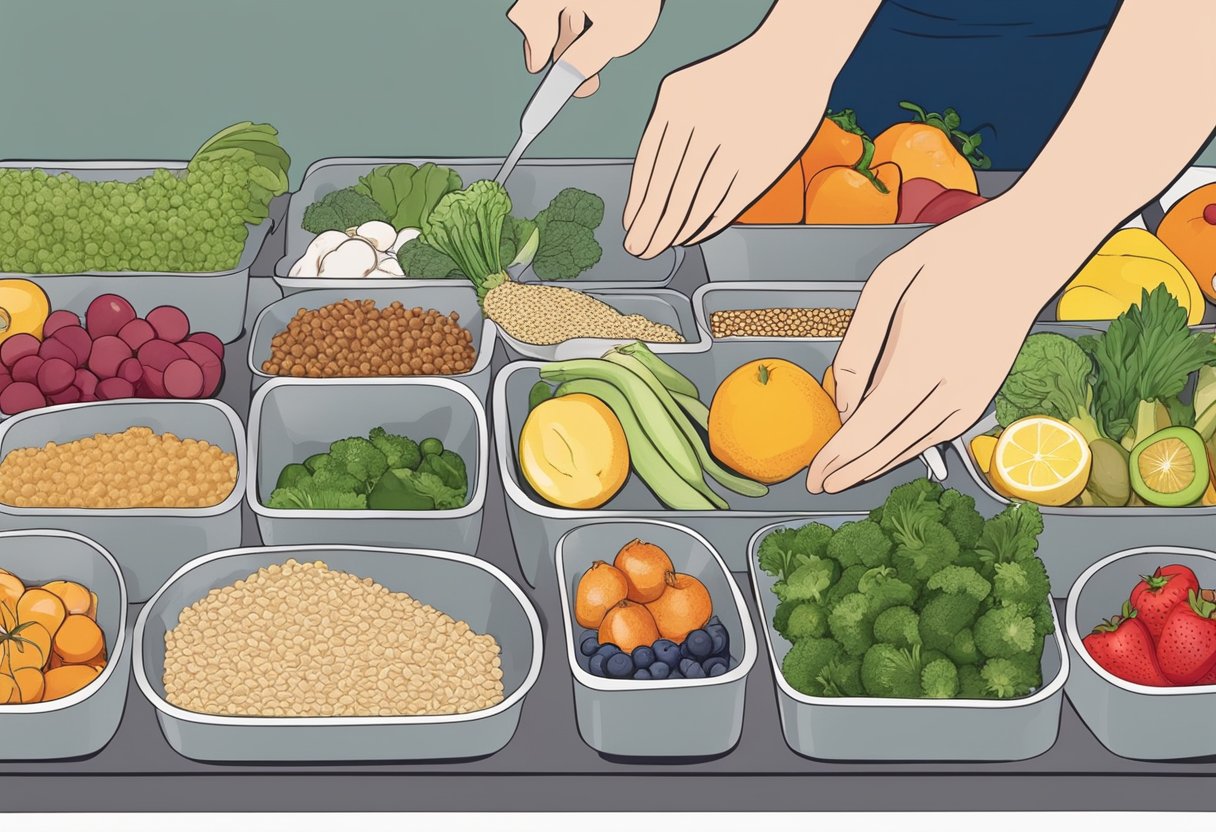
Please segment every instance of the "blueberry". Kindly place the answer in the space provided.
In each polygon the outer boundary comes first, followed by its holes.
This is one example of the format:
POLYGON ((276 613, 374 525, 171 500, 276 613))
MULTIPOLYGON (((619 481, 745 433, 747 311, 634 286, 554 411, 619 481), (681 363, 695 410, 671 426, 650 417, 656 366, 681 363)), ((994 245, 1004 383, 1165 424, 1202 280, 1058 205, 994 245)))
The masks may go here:
POLYGON ((721 675, 728 667, 728 663, 726 659, 717 657, 707 659, 702 662, 702 666, 708 676, 712 676, 721 675), (716 673, 714 672, 716 668, 721 668, 720 672, 716 673))
POLYGON ((690 632, 685 641, 691 658, 700 659, 708 658, 713 652, 713 638, 704 630, 698 629, 690 632))
POLYGON ((585 656, 592 656, 598 651, 600 646, 596 635, 591 635, 584 638, 580 645, 580 652, 585 656))
POLYGON ((632 654, 632 658, 636 667, 646 668, 653 664, 656 660, 656 656, 655 652, 651 647, 643 645, 635 648, 632 654))
POLYGON ((604 666, 605 660, 603 656, 597 654, 590 657, 588 668, 590 673, 593 675, 602 677, 606 675, 604 666))
POLYGON ((666 679, 671 675, 672 671, 669 665, 661 661, 655 661, 649 668, 650 677, 657 680, 666 679))
POLYGON ((729 650, 729 637, 725 628, 721 625, 713 625, 706 628, 706 631, 712 639, 713 647, 711 655, 718 656, 725 656, 729 650))
POLYGON ((680 662, 680 671, 686 679, 697 679, 706 677, 706 673, 703 667, 696 661, 692 659, 686 659, 680 662))
POLYGON ((708 675, 711 677, 715 677, 723 675, 729 670, 725 664, 716 665, 716 663, 710 670, 708 675))
POLYGON ((719 626, 721 625, 720 619, 717 615, 713 615, 708 621, 708 625, 719 626))
POLYGON ((615 644, 602 644, 596 652, 596 655, 602 656, 606 660, 614 655, 621 653, 621 651, 615 644))
POLYGON ((621 679, 630 677, 634 672, 634 666, 632 660, 628 655, 619 651, 606 660, 605 665, 605 669, 609 677, 621 679))
POLYGON ((687 640, 686 640, 679 645, 680 655, 682 659, 688 659, 692 658, 687 640))
POLYGON ((653 649, 657 660, 665 663, 673 670, 677 668, 681 658, 680 649, 672 641, 665 639, 660 639, 654 643, 653 649))
POLYGON ((635 671, 633 678, 636 680, 651 680, 653 679, 652 675, 648 669, 643 668, 635 671))

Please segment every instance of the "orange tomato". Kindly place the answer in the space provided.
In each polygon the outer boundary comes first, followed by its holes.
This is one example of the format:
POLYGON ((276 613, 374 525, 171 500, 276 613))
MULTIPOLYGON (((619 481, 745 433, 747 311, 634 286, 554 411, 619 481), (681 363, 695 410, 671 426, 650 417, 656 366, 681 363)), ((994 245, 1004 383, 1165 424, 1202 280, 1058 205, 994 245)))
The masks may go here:
POLYGON ((1216 182, 1195 189, 1174 204, 1164 216, 1157 231, 1157 236, 1190 270, 1208 300, 1216 301, 1216 194, 1216 182))
POLYGON ((87 614, 92 604, 92 599, 90 591, 80 584, 70 581, 59 580, 46 583, 41 588, 58 596, 69 614, 87 614))
POLYGON ((954 145, 950 136, 936 126, 914 122, 906 122, 893 125, 874 139, 875 152, 873 162, 875 166, 891 162, 899 166, 903 179, 926 178, 937 182, 947 189, 963 190, 978 194, 977 180, 971 164, 954 145))
POLYGON ((59 628, 68 614, 63 601, 56 594, 41 588, 33 588, 26 591, 17 602, 16 613, 22 623, 33 622, 40 623, 52 636, 59 628))
POLYGON ((874 176, 887 189, 885 194, 864 174, 852 167, 832 167, 817 173, 808 184, 805 196, 806 223, 835 225, 856 224, 891 224, 897 220, 899 209, 899 190, 902 179, 900 166, 886 162, 871 169, 874 176))
POLYGON ((84 688, 96 679, 100 673, 99 669, 86 665, 66 665, 46 672, 44 679, 45 687, 43 695, 43 701, 51 701, 68 696, 84 688))
POLYGON ((861 157, 863 149, 862 135, 853 131, 857 126, 852 111, 846 110, 839 114, 825 117, 811 142, 802 155, 801 162, 804 180, 808 182, 818 173, 826 168, 842 166, 851 167, 857 164, 861 157))
POLYGON ((803 216, 803 201, 802 197, 804 184, 801 162, 796 160, 782 176, 754 203, 736 221, 741 224, 792 224, 801 223, 803 216))
POLYGON ((53 649, 67 664, 87 662, 101 653, 104 648, 104 636, 96 623, 84 614, 69 615, 54 636, 53 649))

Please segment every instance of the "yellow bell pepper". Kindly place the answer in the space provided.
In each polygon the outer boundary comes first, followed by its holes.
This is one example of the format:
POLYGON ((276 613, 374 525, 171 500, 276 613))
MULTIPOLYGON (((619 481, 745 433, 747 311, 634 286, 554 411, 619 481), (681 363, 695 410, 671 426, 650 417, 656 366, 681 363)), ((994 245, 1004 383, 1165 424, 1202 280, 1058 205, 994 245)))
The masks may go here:
POLYGON ((43 326, 50 313, 50 302, 43 290, 34 282, 23 279, 0 280, 0 342, 20 333, 29 333, 41 340, 43 334, 43 326))
POLYGON ((1154 235, 1144 229, 1123 229, 1112 236, 1085 265, 1064 290, 1057 307, 1057 319, 1065 321, 1112 320, 1140 301, 1144 290, 1151 291, 1163 283, 1188 314, 1188 324, 1197 326, 1203 319, 1205 299, 1197 281, 1185 265, 1154 235))

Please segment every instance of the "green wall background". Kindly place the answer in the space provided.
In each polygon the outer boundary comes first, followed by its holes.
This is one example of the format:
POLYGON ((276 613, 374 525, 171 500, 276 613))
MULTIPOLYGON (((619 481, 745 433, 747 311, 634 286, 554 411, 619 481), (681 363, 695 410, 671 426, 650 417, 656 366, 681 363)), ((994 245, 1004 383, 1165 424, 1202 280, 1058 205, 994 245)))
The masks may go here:
MULTIPOLYGON (((504 155, 515 138, 520 112, 537 81, 523 69, 519 36, 506 18, 507 0, 0 0, 0 157, 48 159, 115 158, 185 159, 212 131, 247 118, 275 124, 292 158, 295 184, 309 163, 325 156, 392 155, 504 155)), ((660 79, 669 70, 729 45, 751 30, 762 16, 770 0, 669 0, 657 32, 639 51, 609 67, 601 91, 588 100, 572 102, 529 152, 536 156, 628 156, 633 154, 660 79)), ((1209 148, 1204 159, 1216 164, 1216 148, 1209 148)))

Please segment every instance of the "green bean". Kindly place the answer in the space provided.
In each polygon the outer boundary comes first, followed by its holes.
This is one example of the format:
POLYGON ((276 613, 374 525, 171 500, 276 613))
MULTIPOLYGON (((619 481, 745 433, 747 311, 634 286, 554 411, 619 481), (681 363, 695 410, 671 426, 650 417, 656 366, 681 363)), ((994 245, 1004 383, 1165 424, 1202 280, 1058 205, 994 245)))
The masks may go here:
POLYGON ((669 389, 671 396, 686 412, 691 419, 704 430, 708 430, 709 408, 700 400, 669 389))
POLYGON ((634 357, 650 370, 667 390, 673 394, 678 393, 699 401, 699 391, 692 381, 665 362, 646 345, 640 341, 614 347, 614 351, 626 354, 634 357))

